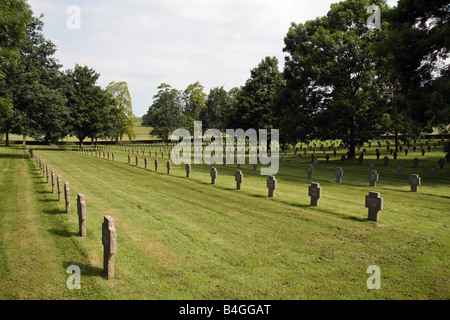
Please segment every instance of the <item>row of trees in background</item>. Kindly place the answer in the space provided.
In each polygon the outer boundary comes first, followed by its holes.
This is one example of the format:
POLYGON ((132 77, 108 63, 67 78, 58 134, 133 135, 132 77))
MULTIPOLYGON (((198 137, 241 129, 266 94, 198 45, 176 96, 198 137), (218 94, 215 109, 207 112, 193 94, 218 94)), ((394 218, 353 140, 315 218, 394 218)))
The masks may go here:
POLYGON ((21 134, 25 138, 31 137, 39 141, 54 143, 69 135, 79 139, 81 146, 87 137, 95 142, 99 137, 119 141, 125 134, 132 138, 135 136, 133 129, 135 118, 133 114, 130 94, 126 82, 112 82, 104 89, 97 85, 99 74, 86 66, 76 65, 72 70, 61 71, 62 66, 55 60, 56 46, 42 35, 43 22, 40 18, 34 17, 26 1, 20 0, 1 1, 0 8, 2 23, 0 34, 0 132, 6 134, 6 144, 9 145, 9 133, 21 134))
POLYGON ((214 128, 270 129, 279 127, 281 144, 295 144, 300 141, 307 142, 315 138, 324 139, 341 138, 348 146, 348 157, 354 159, 356 146, 380 134, 393 134, 396 138, 395 149, 399 147, 399 135, 404 139, 415 137, 438 128, 445 133, 450 123, 450 69, 448 61, 450 32, 449 25, 450 6, 446 0, 400 0, 397 7, 389 8, 383 0, 347 0, 332 5, 327 15, 301 24, 293 23, 284 40, 286 57, 283 72, 279 72, 277 58, 267 57, 254 69, 243 87, 225 91, 222 87, 212 88, 207 96, 200 83, 191 84, 185 91, 179 91, 166 84, 160 85, 158 93, 144 118, 144 123, 153 127, 152 133, 164 139, 176 128, 183 127, 192 130, 193 120, 203 120, 203 129, 214 128), (367 25, 368 16, 367 7, 377 4, 382 12, 381 29, 374 29, 367 25))

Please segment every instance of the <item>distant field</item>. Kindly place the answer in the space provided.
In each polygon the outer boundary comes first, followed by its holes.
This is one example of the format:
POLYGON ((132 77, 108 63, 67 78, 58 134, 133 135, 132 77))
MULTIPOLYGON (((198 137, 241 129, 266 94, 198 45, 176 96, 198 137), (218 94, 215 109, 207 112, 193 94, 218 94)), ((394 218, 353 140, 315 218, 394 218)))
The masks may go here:
MULTIPOLYGON (((241 190, 236 190, 234 178, 236 165, 218 166, 217 185, 210 185, 209 165, 193 165, 191 179, 185 178, 184 166, 173 166, 171 175, 167 175, 165 165, 167 158, 159 158, 160 167, 157 173, 154 168, 154 148, 147 169, 143 168, 143 157, 140 152, 140 168, 134 165, 134 153, 131 164, 127 163, 127 153, 114 146, 115 162, 76 152, 62 151, 48 147, 34 149, 57 174, 70 183, 72 195, 72 214, 64 214, 64 203, 59 202, 27 153, 18 146, 8 148, 1 146, 0 154, 0 299, 331 299, 450 299, 448 272, 450 265, 450 164, 439 170, 436 178, 431 178, 427 168, 444 156, 440 146, 424 156, 414 151, 384 166, 382 160, 375 160, 375 146, 369 149, 363 164, 353 161, 341 163, 339 154, 327 163, 322 152, 316 153, 320 160, 312 179, 306 177, 306 166, 311 164, 310 151, 298 167, 291 149, 277 175, 278 185, 274 198, 267 198, 266 177, 261 176, 248 165, 241 166, 245 177, 241 190), (118 248, 116 256, 116 279, 108 281, 101 277, 102 265, 101 223, 104 215, 111 215, 116 221, 118 248), (379 223, 368 221, 364 200, 369 191, 378 191, 385 200, 379 223), (86 238, 77 237, 76 195, 79 191, 85 195, 88 214, 86 238), (81 268, 81 290, 68 290, 66 268, 74 264, 81 268), (368 290, 366 283, 368 277, 367 268, 372 265, 379 266, 381 271, 381 290, 368 290), (308 187, 312 181, 321 183, 323 194, 318 207, 309 207, 308 187), (373 160, 381 177, 376 187, 368 187, 368 163, 373 160), (412 172, 422 175, 422 185, 417 193, 411 193, 407 178, 412 172), (338 166, 345 170, 342 184, 335 183, 334 170, 338 166), (406 166, 403 175, 398 175, 395 166, 401 162, 406 166), (415 156, 421 159, 418 168, 413 168, 412 160, 415 156)), ((387 154, 383 145, 381 159, 387 154)))

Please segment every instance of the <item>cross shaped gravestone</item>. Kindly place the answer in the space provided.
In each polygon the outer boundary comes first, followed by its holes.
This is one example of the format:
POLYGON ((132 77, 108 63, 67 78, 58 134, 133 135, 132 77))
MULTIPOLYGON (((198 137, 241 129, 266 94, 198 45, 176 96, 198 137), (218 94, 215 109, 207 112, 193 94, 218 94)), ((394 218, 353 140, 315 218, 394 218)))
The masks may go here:
POLYGON ((414 192, 418 192, 418 186, 422 185, 421 184, 421 179, 419 175, 417 174, 411 174, 409 178, 409 182, 411 186, 411 191, 414 192))
POLYGON ((52 193, 55 193, 55 185, 56 181, 55 176, 55 172, 53 169, 51 172, 52 188, 52 193))
POLYGON ((343 171, 343 169, 339 167, 335 169, 335 175, 337 184, 338 183, 342 183, 343 171))
POLYGON ((405 156, 409 155, 408 154, 409 150, 407 149, 404 150, 405 156))
POLYGON ((386 155, 383 159, 384 164, 385 166, 388 165, 389 159, 386 155))
POLYGON ((171 172, 171 164, 170 160, 168 160, 166 165, 167 169, 167 174, 170 174, 171 172))
POLYGON ((281 158, 281 164, 284 165, 285 163, 285 158, 283 155, 281 158))
POLYGON ((137 154, 135 158, 136 164, 136 166, 139 166, 139 157, 137 154))
POLYGON ((365 157, 361 154, 358 159, 360 165, 361 164, 362 164, 364 158, 365 157))
POLYGON ((155 171, 158 171, 159 163, 158 159, 155 159, 154 166, 155 164, 155 171))
POLYGON ((429 167, 430 176, 431 178, 435 178, 437 173, 437 167, 433 165, 429 167))
POLYGON ((443 169, 445 164, 445 159, 440 159, 438 162, 439 165, 441 169, 443 169))
POLYGON ((211 180, 211 184, 216 184, 217 174, 217 169, 214 167, 212 167, 210 172, 211 180))
POLYGON ((83 194, 79 193, 77 196, 77 210, 79 222, 79 236, 82 237, 86 236, 86 221, 87 217, 86 208, 85 198, 83 194))
POLYGON ((237 170, 235 174, 236 188, 238 190, 242 189, 241 188, 241 184, 243 181, 244 175, 243 177, 243 172, 241 170, 237 170))
POLYGON ((329 162, 330 156, 328 154, 325 156, 326 162, 329 162))
POLYGON ((422 149, 421 151, 423 157, 424 156, 426 151, 424 150, 426 149, 422 149))
POLYGON ((105 216, 104 221, 102 225, 102 242, 104 249, 104 267, 103 274, 106 279, 114 279, 114 256, 117 250, 117 235, 115 227, 115 223, 114 219, 110 216, 105 216))
POLYGON ((46 180, 48 184, 49 182, 49 176, 50 170, 48 164, 46 167, 46 180))
POLYGON ((376 186, 376 184, 379 179, 379 174, 374 170, 370 170, 369 175, 370 186, 376 186))
POLYGON ((274 196, 274 192, 277 187, 277 181, 275 177, 276 176, 269 176, 267 180, 268 193, 268 197, 272 197, 274 196))
POLYGON ((132 155, 128 154, 128 164, 132 163, 131 162, 131 156, 132 155))
POLYGON ((61 201, 62 197, 62 180, 60 175, 58 175, 57 178, 57 183, 58 197, 58 201, 61 201))
POLYGON ((368 208, 368 220, 378 222, 379 220, 379 216, 378 212, 383 209, 383 198, 380 197, 380 193, 376 192, 369 192, 369 194, 365 199, 365 207, 368 208))
POLYGON ((256 171, 257 171, 257 164, 253 164, 253 170, 256 171))
POLYGON ((413 161, 413 166, 416 168, 418 166, 419 160, 418 158, 414 158, 413 161))
POLYGON ((65 182, 64 185, 65 202, 66 206, 66 213, 70 213, 71 209, 70 204, 71 203, 70 196, 70 189, 69 182, 65 182))
POLYGON ((144 159, 144 166, 146 170, 148 167, 148 159, 146 156, 144 159))
POLYGON ((369 166, 370 170, 374 170, 376 166, 374 162, 372 160, 369 164, 369 166))
POLYGON ((403 164, 401 164, 397 166, 397 173, 400 175, 402 175, 405 168, 403 164))
POLYGON ((190 178, 191 170, 191 164, 186 164, 185 169, 186 173, 186 177, 189 178, 190 178))
POLYGON ((346 159, 345 155, 342 155, 341 158, 341 162, 344 163, 346 159))
POLYGON ((316 167, 317 167, 319 163, 319 162, 318 158, 314 158, 313 163, 315 168, 316 167))
POLYGON ((308 178, 312 178, 312 176, 314 172, 314 167, 312 165, 308 165, 306 169, 307 171, 308 178))
POLYGON ((297 155, 296 164, 299 165, 300 165, 301 161, 302 158, 300 154, 297 155))
POLYGON ((308 194, 311 198, 310 206, 318 206, 319 200, 321 197, 322 193, 322 189, 320 188, 320 184, 318 183, 313 182, 309 188, 309 194, 308 194))

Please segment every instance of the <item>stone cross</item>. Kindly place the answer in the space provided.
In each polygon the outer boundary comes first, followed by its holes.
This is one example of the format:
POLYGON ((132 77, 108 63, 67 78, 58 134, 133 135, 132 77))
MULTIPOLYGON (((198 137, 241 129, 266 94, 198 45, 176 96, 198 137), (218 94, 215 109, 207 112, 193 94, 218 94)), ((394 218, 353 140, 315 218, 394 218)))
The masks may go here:
POLYGON ((257 164, 253 164, 253 170, 256 171, 257 171, 257 164))
POLYGON ((297 155, 296 164, 299 165, 300 165, 302 157, 301 158, 301 154, 299 154, 297 155))
POLYGON ((112 153, 112 161, 116 160, 115 159, 115 156, 113 151, 112 153))
POLYGON ((55 193, 55 185, 56 181, 55 176, 55 171, 53 170, 51 171, 52 183, 52 193, 55 193))
POLYGON ((319 163, 319 162, 318 158, 314 158, 313 163, 314 163, 314 167, 317 167, 319 163))
POLYGON ((57 177, 57 183, 58 197, 58 201, 61 201, 62 195, 62 182, 61 177, 59 174, 57 177))
POLYGON ((276 176, 269 176, 267 180, 268 193, 268 197, 272 197, 274 196, 274 192, 277 187, 277 181, 275 177, 276 176))
POLYGON ((414 158, 413 161, 414 168, 415 167, 417 167, 419 162, 419 159, 418 158, 414 158))
POLYGON ((139 157, 137 154, 135 158, 136 164, 136 166, 139 166, 139 157))
POLYGON ((148 159, 146 156, 144 159, 144 166, 146 170, 148 167, 148 159))
POLYGON ((217 169, 214 167, 212 167, 210 172, 211 180, 211 184, 216 184, 217 174, 217 169))
POLYGON ((131 156, 132 155, 128 154, 128 164, 132 163, 131 162, 131 156))
POLYGON ((70 203, 71 205, 70 194, 70 189, 69 182, 65 182, 64 185, 65 202, 66 206, 66 213, 70 213, 71 209, 70 203))
POLYGON ((237 170, 235 174, 236 188, 238 190, 242 189, 241 188, 241 183, 242 183, 244 178, 243 173, 241 170, 237 170))
POLYGON ((397 166, 397 173, 400 175, 402 175, 405 168, 403 164, 401 164, 397 166))
POLYGON ((114 219, 110 216, 105 216, 104 221, 102 225, 102 242, 104 249, 104 277, 109 280, 114 278, 114 256, 116 252, 117 248, 117 233, 115 227, 115 223, 114 219))
POLYGON ((369 164, 369 166, 370 170, 374 170, 376 166, 374 162, 372 160, 369 164))
POLYGON ((320 184, 318 183, 313 182, 309 188, 309 195, 311 198, 311 206, 318 206, 319 200, 321 197, 322 193, 322 189, 320 188, 320 184))
POLYGON ((376 170, 372 170, 369 172, 369 176, 370 186, 376 186, 376 184, 379 179, 379 175, 376 170))
POLYGON ((432 165, 429 169, 430 175, 431 178, 435 178, 437 173, 437 169, 436 166, 432 165))
POLYGON ((438 162, 439 165, 441 169, 443 169, 445 164, 445 159, 440 159, 438 162))
POLYGON ((389 159, 386 155, 383 159, 384 165, 388 165, 389 159))
POLYGON ((159 162, 158 159, 155 159, 155 171, 158 171, 159 162))
POLYGON ((411 191, 414 192, 418 192, 418 186, 422 185, 421 184, 421 179, 419 175, 417 174, 411 174, 409 178, 409 182, 411 186, 411 191))
POLYGON ((86 218, 87 220, 86 206, 85 199, 83 194, 79 193, 77 196, 77 209, 79 224, 79 233, 80 237, 85 237, 86 235, 86 218))
POLYGON ((167 169, 167 174, 170 174, 171 170, 171 164, 170 160, 168 160, 166 165, 167 169))
POLYGON ((342 155, 341 158, 341 162, 344 163, 346 159, 345 155, 342 155))
POLYGON ((312 176, 314 172, 314 166, 310 165, 309 164, 307 168, 306 171, 307 169, 308 178, 312 178, 312 176))
POLYGON ((186 164, 185 171, 186 169, 186 177, 189 178, 190 178, 191 170, 191 164, 186 164))
POLYGON ((281 164, 284 165, 285 163, 285 158, 283 155, 281 158, 281 164))
POLYGON ((49 182, 49 174, 50 170, 48 164, 46 167, 46 178, 48 184, 49 182))
POLYGON ((380 197, 380 193, 376 192, 369 192, 369 194, 365 199, 365 207, 368 208, 368 220, 377 222, 379 221, 378 212, 383 209, 383 198, 380 197))
POLYGON ((343 171, 343 169, 339 167, 335 169, 336 182, 338 183, 342 183, 343 171))

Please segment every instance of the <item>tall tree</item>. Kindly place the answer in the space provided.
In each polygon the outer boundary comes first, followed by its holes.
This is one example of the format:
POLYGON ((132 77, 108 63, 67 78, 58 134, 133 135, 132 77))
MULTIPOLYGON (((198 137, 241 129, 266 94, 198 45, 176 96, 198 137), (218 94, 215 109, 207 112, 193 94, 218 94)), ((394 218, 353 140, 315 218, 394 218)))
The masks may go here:
POLYGON ((209 94, 204 108, 200 112, 199 118, 203 123, 203 129, 217 129, 225 131, 227 127, 226 119, 231 109, 231 98, 227 91, 222 87, 217 87, 211 89, 209 94))
POLYGON ((147 113, 143 118, 143 125, 152 127, 150 134, 154 135, 160 138, 164 141, 166 141, 171 133, 182 125, 184 121, 182 117, 183 107, 181 95, 179 91, 167 84, 163 83, 158 88, 158 93, 152 98, 154 99, 153 103, 149 108, 147 113))
POLYGON ((81 149, 83 146, 83 141, 89 136, 93 141, 105 134, 110 126, 111 117, 109 116, 110 106, 113 105, 111 96, 104 90, 96 84, 100 75, 86 66, 81 66, 77 64, 73 70, 67 70, 68 81, 66 89, 66 93, 68 98, 68 104, 70 111, 70 120, 69 124, 71 133, 79 140, 81 149))
POLYGON ((273 106, 275 95, 277 88, 281 86, 283 82, 282 75, 278 68, 278 61, 276 57, 266 57, 259 63, 257 67, 250 71, 250 77, 236 96, 235 105, 233 106, 231 119, 233 128, 241 128, 245 130, 250 128, 257 129, 269 129, 273 128, 277 114, 273 112, 273 106))
MULTIPOLYGON (((366 23, 369 16, 366 9, 373 4, 380 6, 382 13, 387 7, 384 1, 348 0, 332 5, 327 15, 302 24, 293 23, 285 39, 284 51, 288 53, 285 64, 285 75, 287 88, 291 91, 291 101, 284 101, 287 105, 286 110, 302 120, 309 120, 310 133, 317 138, 341 138, 348 146, 348 158, 355 158, 355 146, 370 138, 379 131, 384 112, 385 102, 380 92, 382 81, 377 75, 373 45, 379 35, 378 30, 370 30, 366 23)), ((285 113, 285 118, 290 115, 285 113)))
POLYGON ((389 66, 393 77, 398 83, 395 93, 403 102, 405 112, 425 131, 430 131, 434 127, 447 127, 450 123, 450 82, 449 78, 450 72, 450 65, 448 61, 450 46, 450 6, 447 0, 400 0, 397 6, 385 17, 389 22, 389 34, 381 49, 382 53, 390 55, 389 66))
POLYGON ((198 120, 202 109, 204 108, 207 99, 207 95, 203 92, 204 86, 201 85, 200 82, 196 82, 191 84, 184 90, 182 94, 182 98, 184 103, 184 112, 186 121, 185 125, 192 133, 194 121, 198 120))
POLYGON ((136 118, 133 113, 131 96, 129 92, 127 83, 124 81, 120 82, 112 82, 106 87, 106 91, 113 97, 114 101, 110 112, 114 115, 112 120, 110 134, 109 132, 110 137, 116 139, 116 141, 122 140, 123 135, 126 134, 130 140, 135 138, 136 134, 134 130, 134 125, 136 118))

